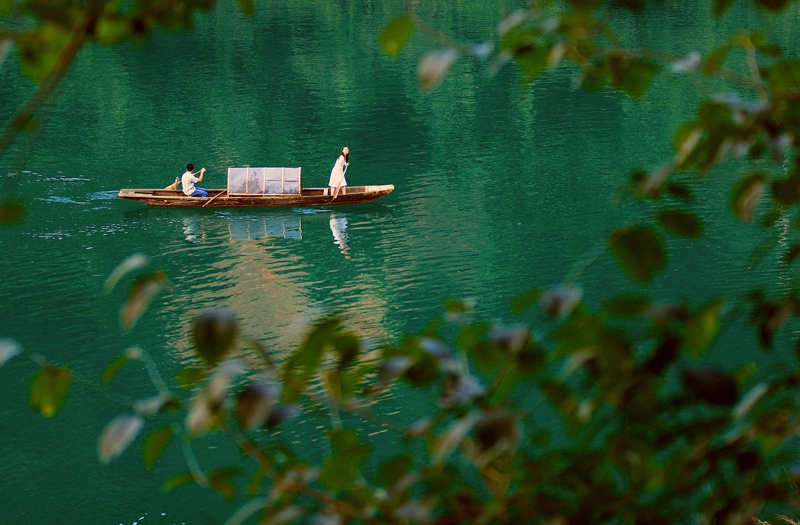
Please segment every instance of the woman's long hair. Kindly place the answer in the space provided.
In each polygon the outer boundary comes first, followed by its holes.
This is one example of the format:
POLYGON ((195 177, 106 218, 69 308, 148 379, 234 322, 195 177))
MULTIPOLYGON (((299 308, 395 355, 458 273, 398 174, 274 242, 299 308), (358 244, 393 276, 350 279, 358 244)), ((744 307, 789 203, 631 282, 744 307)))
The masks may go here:
POLYGON ((347 163, 349 163, 349 150, 347 154, 344 154, 344 151, 343 151, 346 146, 340 150, 340 156, 344 156, 347 163))

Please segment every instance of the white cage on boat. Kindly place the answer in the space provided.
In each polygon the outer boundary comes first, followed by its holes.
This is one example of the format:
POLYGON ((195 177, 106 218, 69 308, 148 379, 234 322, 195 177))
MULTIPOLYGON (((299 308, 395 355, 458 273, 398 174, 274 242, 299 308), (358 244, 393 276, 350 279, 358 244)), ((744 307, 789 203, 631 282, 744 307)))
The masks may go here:
POLYGON ((279 194, 301 194, 301 167, 228 167, 228 195, 256 195, 279 194))

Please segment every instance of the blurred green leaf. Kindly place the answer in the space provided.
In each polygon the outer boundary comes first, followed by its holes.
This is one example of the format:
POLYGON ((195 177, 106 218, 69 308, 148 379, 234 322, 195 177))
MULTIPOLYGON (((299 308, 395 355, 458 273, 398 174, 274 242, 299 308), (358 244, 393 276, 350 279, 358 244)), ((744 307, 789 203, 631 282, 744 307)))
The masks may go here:
POLYGON ((116 376, 123 366, 132 360, 140 359, 141 355, 141 351, 135 348, 130 348, 107 365, 102 374, 101 379, 103 384, 109 384, 116 376))
POLYGON ((665 188, 667 193, 669 195, 685 201, 691 201, 694 199, 694 195, 690 187, 684 184, 676 183, 668 183, 665 188))
POLYGON ((260 357, 267 369, 272 370, 276 369, 276 364, 275 360, 264 345, 257 341, 253 340, 247 340, 242 343, 244 350, 251 350, 260 357))
POLYGON ((40 411, 43 416, 49 418, 57 414, 63 406, 70 388, 72 380, 72 373, 69 369, 56 367, 51 365, 46 365, 35 375, 31 383, 30 396, 30 403, 32 407, 40 411))
POLYGON ((540 448, 548 446, 552 440, 552 431, 545 429, 539 429, 529 435, 529 442, 532 447, 536 448, 540 448))
POLYGON ((451 318, 455 320, 463 316, 474 312, 474 306, 473 301, 465 300, 450 300, 445 302, 445 311, 451 318))
POLYGON ((420 353, 414 362, 404 370, 403 377, 414 385, 419 386, 429 385, 435 381, 439 374, 440 370, 440 363, 435 356, 428 353, 420 353))
POLYGON ((661 67, 657 64, 647 59, 636 57, 631 57, 620 54, 614 54, 609 57, 608 63, 611 71, 612 87, 623 91, 634 98, 641 98, 649 88, 656 74, 661 71, 661 67))
POLYGON ((569 4, 573 7, 580 10, 594 10, 599 8, 604 2, 604 0, 569 0, 569 4))
POLYGON ((546 289, 542 293, 540 300, 540 304, 543 310, 548 316, 561 319, 571 314, 579 306, 583 293, 582 287, 575 285, 564 285, 546 289))
POLYGON ((480 418, 478 414, 474 413, 468 413, 457 420, 450 425, 445 433, 435 438, 432 443, 432 454, 435 465, 442 464, 451 452, 459 448, 466 437, 480 418))
POLYGON ((668 210, 657 213, 656 217, 657 221, 664 227, 670 231, 680 236, 690 238, 698 238, 702 236, 703 232, 703 225, 701 219, 694 213, 682 210, 668 210))
MULTIPOLYGON (((732 49, 732 45, 724 45, 711 51, 702 62, 702 69, 703 73, 708 76, 715 74, 724 64, 728 57, 732 49)), ((721 0, 723 3, 731 2, 734 0, 721 0)))
POLYGON ((692 316, 687 325, 685 341, 687 349, 692 356, 696 358, 700 356, 710 345, 716 336, 719 329, 719 319, 724 302, 722 299, 715 299, 706 306, 692 316))
POLYGON ((541 290, 534 289, 517 296, 512 303, 511 312, 514 315, 518 315, 525 311, 538 301, 542 293, 541 290))
POLYGON ((653 278, 655 274, 664 270, 667 260, 667 254, 662 240, 659 235, 648 228, 643 226, 634 226, 625 229, 612 232, 609 239, 609 247, 619 265, 637 282, 641 284, 646 284, 653 278))
POLYGON ((5 338, 0 338, 0 367, 4 364, 9 360, 21 352, 21 348, 17 342, 11 339, 5 338))
POLYGON ((215 368, 206 385, 199 395, 194 396, 186 413, 185 426, 191 435, 200 436, 213 429, 218 428, 221 422, 220 413, 225 405, 230 391, 235 380, 244 370, 242 363, 235 359, 226 362, 215 368))
POLYGON ((425 55, 419 65, 417 73, 420 84, 424 91, 429 92, 436 88, 444 79, 453 65, 459 59, 459 53, 453 49, 443 49, 429 52, 425 55))
POLYGON ((27 208, 24 202, 17 200, 4 200, 0 205, 0 226, 6 226, 20 224, 24 222, 26 216, 27 208))
POLYGON ((334 341, 336 332, 340 328, 341 322, 338 318, 332 317, 314 326, 295 352, 284 362, 282 376, 283 387, 281 401, 286 404, 292 404, 296 402, 305 389, 308 383, 316 376, 327 346, 334 341))
POLYGON ((705 402, 715 405, 727 407, 733 407, 738 401, 739 397, 738 388, 738 384, 734 378, 730 375, 713 368, 704 367, 684 370, 681 377, 684 384, 690 392, 705 402))
MULTIPOLYGON (((709 124, 705 121, 701 120, 700 122, 689 121, 682 124, 677 128, 673 134, 673 146, 676 152, 677 167, 682 167, 698 163, 697 158, 702 156, 709 132, 705 127, 709 124)), ((661 171, 655 173, 668 175, 669 171, 665 172, 661 171)), ((667 177, 662 177, 659 183, 664 183, 667 177)), ((707 108, 708 104, 702 108, 707 108)))
POLYGON ((605 88, 609 81, 610 76, 610 72, 608 68, 607 62, 603 61, 591 65, 583 69, 580 80, 580 87, 587 91, 599 91, 604 88, 605 88))
POLYGON ((195 319, 193 326, 193 340, 198 353, 208 365, 215 365, 229 354, 237 339, 239 331, 239 325, 237 319, 230 311, 222 309, 213 309, 204 312, 195 319))
POLYGON ((513 57, 520 68, 524 77, 528 80, 534 80, 548 69, 550 58, 550 50, 547 46, 531 45, 525 45, 514 50, 513 57))
POLYGON ((369 455, 369 448, 361 443, 356 432, 351 429, 333 429, 326 432, 333 451, 320 467, 319 479, 329 491, 335 493, 348 487, 359 477, 358 469, 361 464, 369 455))
POLYGON ((753 314, 753 318, 760 321, 758 328, 759 341, 761 344, 762 348, 769 349, 773 346, 774 338, 777 331, 784 326, 790 314, 795 313, 798 307, 795 299, 787 299, 779 301, 766 301, 756 305, 753 314))
POLYGON ((789 0, 755 0, 755 3, 769 11, 775 12, 776 13, 784 11, 789 4, 789 0))
POLYGON ((227 500, 233 500, 238 492, 232 478, 239 475, 241 473, 241 469, 237 467, 222 467, 224 468, 216 469, 208 474, 208 481, 211 488, 221 495, 227 500))
POLYGON ((753 408, 770 390, 769 385, 765 383, 759 383, 752 388, 742 399, 737 406, 734 412, 734 416, 738 419, 745 417, 753 408))
POLYGON ((762 218, 761 223, 762 228, 770 228, 774 226, 783 216, 782 210, 780 206, 773 206, 770 210, 766 212, 762 218))
POLYGON ((484 452, 491 450, 505 450, 514 449, 519 445, 520 439, 520 425, 518 419, 508 412, 485 413, 476 424, 474 428, 477 443, 480 449, 484 452))
POLYGON ((527 370, 521 367, 510 367, 503 370, 502 376, 499 377, 494 386, 494 390, 490 392, 488 407, 506 407, 515 392, 517 387, 520 383, 523 373, 529 373, 533 370, 527 370))
POLYGON ((147 470, 152 470, 157 460, 172 440, 175 434, 173 430, 169 427, 165 427, 154 431, 149 435, 145 441, 143 449, 143 460, 147 470))
POLYGON ((621 295, 611 299, 606 305, 605 310, 608 315, 622 317, 629 317, 642 315, 647 312, 651 304, 650 298, 643 295, 621 295))
POLYGON ((144 419, 137 415, 128 415, 115 418, 105 426, 98 441, 98 458, 104 463, 108 463, 117 457, 126 449, 139 433, 144 424, 144 419))
POLYGON ((207 371, 207 367, 188 367, 180 369, 176 376, 176 380, 181 387, 190 387, 195 385, 205 378, 207 371))
POLYGON ((326 383, 329 393, 337 402, 347 402, 353 399, 357 392, 359 387, 371 370, 366 367, 357 367, 348 369, 336 368, 325 375, 326 383))
POLYGON ((131 37, 131 24, 127 19, 114 16, 109 17, 101 17, 95 25, 94 37, 96 41, 103 45, 112 46, 122 42, 131 37))
POLYGON ((766 179, 766 175, 760 172, 754 172, 743 178, 738 182, 731 195, 731 207, 735 216, 744 221, 750 222, 753 218, 764 191, 766 179))
POLYGON ((645 0, 617 0, 617 3, 621 5, 625 8, 631 11, 638 13, 643 11, 645 7, 645 0))
POLYGON ((739 33, 734 34, 732 41, 745 48, 749 48, 751 47, 757 49, 764 45, 768 38, 765 32, 760 30, 756 30, 752 31, 739 33))
POLYGON ((274 405, 264 425, 265 429, 271 429, 277 427, 285 421, 298 415, 299 411, 296 407, 288 405, 274 405))
POLYGON ((251 17, 255 14, 256 3, 255 0, 237 0, 240 8, 245 15, 251 17))
POLYGON ((792 245, 786 254, 784 259, 787 264, 792 264, 800 255, 800 245, 792 245))
POLYGON ((405 46, 414 31, 414 24, 412 20, 404 15, 398 15, 389 22, 383 29, 379 37, 379 43, 381 48, 392 58, 396 57, 405 46))
POLYGON ((20 61, 25 74, 34 81, 41 82, 52 74, 58 63, 59 55, 63 48, 67 46, 72 36, 68 27, 48 21, 43 21, 37 31, 26 33, 17 40, 20 61))
POLYGON ((758 243, 753 249, 751 254, 747 259, 745 267, 752 268, 760 264, 764 257, 776 247, 778 243, 778 237, 770 236, 758 243))
POLYGON ((574 395, 568 390, 566 386, 553 380, 547 380, 542 382, 541 387, 543 393, 554 406, 558 409, 562 416, 566 417, 573 413, 577 407, 578 402, 574 395))
POLYGON ((0 0, 0 19, 10 15, 12 13, 14 6, 14 0, 0 0))
POLYGON ((181 405, 179 401, 167 393, 160 393, 156 395, 148 398, 138 400, 133 403, 133 408, 136 413, 144 417, 151 417, 166 409, 177 410, 181 405))
POLYGON ((800 202, 800 176, 796 175, 792 175, 782 179, 775 180, 772 184, 771 189, 773 196, 778 203, 786 205, 792 205, 800 202))
POLYGON ((162 486, 162 490, 165 492, 171 492, 181 487, 191 484, 195 483, 195 480, 193 476, 190 472, 185 472, 176 475, 166 481, 162 486))
POLYGON ((263 462, 267 460, 261 459, 260 462, 262 468, 257 469, 252 474, 245 490, 248 496, 256 496, 263 490, 262 485, 269 472, 263 462))
POLYGON ((657 375, 661 375, 667 367, 675 361, 679 354, 682 342, 681 338, 673 334, 668 333, 663 336, 663 340, 658 344, 653 353, 646 363, 645 368, 650 374, 657 375))
POLYGON ((146 267, 150 262, 149 258, 143 254, 137 253, 128 257, 117 266, 109 275, 104 284, 104 289, 105 293, 110 293, 123 277, 132 271, 146 267))
POLYGON ((714 16, 719 17, 725 14, 733 4, 735 0, 713 0, 713 12, 714 16))
POLYGON ((690 74, 696 72, 701 63, 702 59, 701 55, 698 52, 694 51, 678 59, 673 60, 669 65, 669 72, 676 74, 690 74))
POLYGON ((469 353, 475 346, 484 342, 491 329, 491 324, 487 322, 475 322, 463 326, 456 337, 457 346, 462 352, 469 353))
POLYGON ((378 484, 385 489, 391 491, 402 478, 407 475, 414 462, 413 456, 407 455, 402 455, 400 456, 395 456, 384 462, 379 468, 377 478, 378 484))
POLYGON ((339 361, 336 366, 340 370, 349 367, 355 363, 361 351, 361 341, 356 335, 349 333, 337 335, 333 342, 333 349, 339 357, 339 361))
POLYGON ((257 381, 249 384, 237 397, 236 414, 240 425, 247 430, 251 430, 263 426, 266 422, 278 397, 278 391, 275 386, 261 381, 257 381))
POLYGON ((769 81, 771 88, 780 95, 783 92, 793 92, 800 83, 800 60, 793 59, 791 60, 782 60, 772 65, 765 66, 764 71, 764 75, 769 81))
MULTIPOLYGON (((288 525, 294 523, 298 523, 298 518, 302 517, 306 511, 302 506, 295 504, 285 506, 277 505, 267 506, 261 516, 261 523, 265 525, 288 525)), ((315 524, 320 523, 315 520, 310 522, 315 524)), ((318 515, 316 518, 319 519, 318 515)))
POLYGON ((152 274, 138 279, 133 285, 128 299, 121 309, 120 316, 122 326, 126 329, 131 329, 141 317, 157 294, 164 289, 167 281, 166 273, 160 272, 156 272, 152 274))

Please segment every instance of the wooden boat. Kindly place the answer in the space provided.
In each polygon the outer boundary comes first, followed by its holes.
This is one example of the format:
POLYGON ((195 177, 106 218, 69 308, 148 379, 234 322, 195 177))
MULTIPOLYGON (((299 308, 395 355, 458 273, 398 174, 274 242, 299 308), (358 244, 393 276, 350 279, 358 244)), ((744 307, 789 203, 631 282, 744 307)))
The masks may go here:
POLYGON ((196 208, 211 207, 217 208, 228 207, 276 207, 321 206, 364 203, 373 201, 394 191, 394 185, 360 186, 348 186, 342 189, 335 199, 329 193, 328 188, 303 188, 301 182, 301 167, 252 167, 228 167, 228 188, 208 190, 208 197, 193 197, 187 196, 173 184, 164 189, 121 189, 118 197, 143 202, 150 206, 167 207, 192 207, 196 208))
POLYGON ((209 198, 185 196, 181 190, 153 189, 121 189, 118 197, 143 202, 149 206, 172 207, 218 208, 227 207, 277 207, 322 206, 367 203, 389 194, 394 190, 394 185, 380 185, 378 186, 347 186, 344 193, 340 192, 335 199, 327 194, 327 188, 303 188, 300 193, 286 194, 229 194, 227 189, 208 189, 209 198))

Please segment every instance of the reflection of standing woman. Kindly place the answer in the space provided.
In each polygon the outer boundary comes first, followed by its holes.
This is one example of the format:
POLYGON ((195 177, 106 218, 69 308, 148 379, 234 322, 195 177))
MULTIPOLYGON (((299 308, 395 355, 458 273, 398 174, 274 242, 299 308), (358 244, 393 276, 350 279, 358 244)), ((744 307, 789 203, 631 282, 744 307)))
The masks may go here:
MULTIPOLYGON (((349 148, 344 146, 331 171, 328 185, 332 192, 334 200, 338 195, 340 188, 345 188, 347 185, 345 178, 345 173, 346 169, 349 164, 349 148)), ((347 191, 342 190, 343 194, 347 191)))
POLYGON ((329 222, 334 239, 334 244, 337 244, 347 260, 350 258, 349 253, 349 247, 347 241, 347 234, 346 232, 348 223, 346 217, 337 217, 332 213, 329 222))

